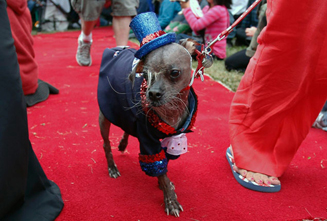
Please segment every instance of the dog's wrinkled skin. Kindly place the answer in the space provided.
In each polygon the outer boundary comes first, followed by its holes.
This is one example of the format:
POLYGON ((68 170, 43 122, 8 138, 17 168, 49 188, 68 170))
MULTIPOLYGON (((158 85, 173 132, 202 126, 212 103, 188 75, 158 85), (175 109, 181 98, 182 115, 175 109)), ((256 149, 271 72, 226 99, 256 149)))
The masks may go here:
MULTIPOLYGON (((151 52, 144 58, 140 62, 130 75, 130 80, 133 81, 135 77, 135 73, 143 73, 148 85, 146 93, 146 102, 149 108, 154 109, 157 114, 167 123, 176 129, 182 125, 188 115, 188 99, 189 89, 183 90, 190 83, 191 77, 191 59, 190 54, 193 54, 195 49, 194 42, 185 40, 180 45, 175 43, 163 46, 151 52)), ((165 210, 167 215, 171 214, 177 217, 183 209, 177 200, 177 196, 175 192, 175 187, 167 176, 167 173, 158 177, 159 186, 164 195, 165 210)), ((104 141, 103 146, 108 164, 109 176, 116 179, 120 174, 113 159, 109 138, 109 133, 111 122, 108 121, 100 111, 99 120, 101 135, 104 141)), ((118 146, 119 151, 124 152, 128 143, 128 134, 125 132, 118 146)))

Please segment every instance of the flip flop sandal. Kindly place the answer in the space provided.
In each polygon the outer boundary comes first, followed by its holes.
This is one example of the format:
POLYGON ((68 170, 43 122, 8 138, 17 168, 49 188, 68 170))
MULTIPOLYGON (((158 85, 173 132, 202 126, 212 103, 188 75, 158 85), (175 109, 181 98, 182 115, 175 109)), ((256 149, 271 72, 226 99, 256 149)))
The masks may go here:
POLYGON ((242 186, 255 191, 264 192, 276 192, 280 191, 281 187, 281 185, 275 185, 259 184, 255 182, 251 181, 250 181, 244 177, 240 174, 236 172, 233 168, 234 165, 233 160, 233 156, 230 148, 227 148, 226 155, 227 160, 230 166, 235 179, 236 179, 237 182, 242 185, 242 186))

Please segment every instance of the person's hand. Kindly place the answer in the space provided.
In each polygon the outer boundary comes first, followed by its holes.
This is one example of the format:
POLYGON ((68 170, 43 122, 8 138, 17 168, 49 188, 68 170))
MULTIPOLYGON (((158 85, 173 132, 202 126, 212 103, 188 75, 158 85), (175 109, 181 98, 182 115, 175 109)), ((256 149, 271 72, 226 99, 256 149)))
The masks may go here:
POLYGON ((183 1, 184 0, 180 1, 179 0, 182 9, 187 8, 191 7, 190 6, 190 1, 189 0, 183 1))
POLYGON ((253 26, 254 27, 248 28, 245 29, 246 36, 253 37, 254 33, 256 32, 257 28, 253 26))

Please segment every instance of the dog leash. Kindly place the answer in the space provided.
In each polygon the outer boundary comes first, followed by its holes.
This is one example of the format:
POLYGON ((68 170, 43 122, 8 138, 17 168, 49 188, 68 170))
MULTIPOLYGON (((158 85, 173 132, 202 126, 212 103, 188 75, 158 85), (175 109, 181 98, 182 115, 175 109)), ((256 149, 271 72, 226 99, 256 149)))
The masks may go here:
POLYGON ((260 0, 256 0, 256 1, 252 3, 240 17, 231 25, 217 36, 217 38, 213 40, 214 41, 208 43, 208 44, 204 49, 204 45, 202 45, 201 50, 201 52, 197 50, 196 51, 197 56, 198 64, 196 71, 193 73, 193 77, 190 86, 193 84, 193 80, 195 76, 196 78, 200 77, 202 82, 203 80, 204 82, 204 78, 203 74, 204 68, 208 68, 212 66, 213 62, 213 59, 211 55, 212 51, 212 46, 217 42, 222 40, 227 37, 240 22, 262 1, 260 0))

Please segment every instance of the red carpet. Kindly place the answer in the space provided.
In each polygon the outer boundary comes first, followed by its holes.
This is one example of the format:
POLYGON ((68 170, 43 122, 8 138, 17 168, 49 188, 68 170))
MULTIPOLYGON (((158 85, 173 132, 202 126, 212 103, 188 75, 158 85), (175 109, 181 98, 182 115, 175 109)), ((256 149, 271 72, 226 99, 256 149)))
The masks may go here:
MULTIPOLYGON (((107 47, 114 47, 113 31, 109 28, 94 30, 92 52, 93 63, 91 67, 79 67, 75 60, 78 32, 35 35, 36 56, 40 69, 40 79, 47 81, 59 89, 61 94, 50 96, 48 100, 28 109, 30 137, 34 150, 49 179, 55 181, 60 187, 65 206, 57 221, 98 221, 107 220, 124 221, 128 220, 143 221, 178 220, 174 217, 168 216, 164 213, 163 196, 157 185, 157 179, 146 176, 141 170, 138 161, 138 141, 132 137, 124 155, 114 150, 114 157, 122 176, 117 179, 109 178, 98 125, 97 86, 98 74, 103 50, 107 47)), ((229 107, 233 94, 218 83, 206 77, 205 82, 195 81, 194 87, 199 99, 199 110, 194 132, 188 135, 189 145, 189 152, 177 160, 170 162, 168 175, 175 185, 179 201, 184 209, 179 220, 200 221, 231 220, 301 220, 307 218, 327 218, 327 133, 313 128, 303 143, 289 168, 281 179, 283 189, 278 193, 260 193, 245 189, 234 180, 225 156, 226 149, 229 145, 228 128, 228 119, 229 107)), ((116 148, 123 131, 113 126, 111 130, 112 146, 116 148)))

